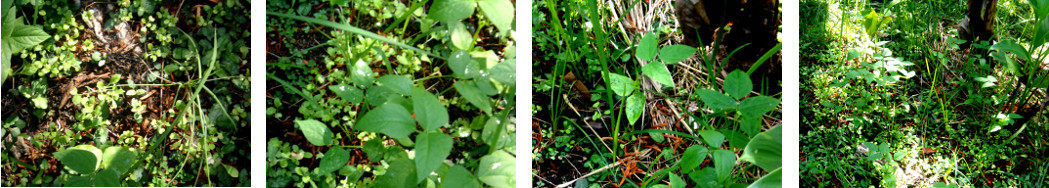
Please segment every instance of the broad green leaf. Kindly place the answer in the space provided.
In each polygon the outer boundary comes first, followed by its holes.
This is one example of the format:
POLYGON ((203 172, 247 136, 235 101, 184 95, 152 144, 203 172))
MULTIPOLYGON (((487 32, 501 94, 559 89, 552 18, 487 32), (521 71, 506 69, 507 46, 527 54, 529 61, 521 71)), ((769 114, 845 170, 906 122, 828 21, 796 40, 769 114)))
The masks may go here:
POLYGON ((102 187, 115 187, 120 186, 121 183, 119 179, 120 174, 117 174, 115 170, 103 170, 94 175, 93 176, 93 186, 102 187))
POLYGON ((340 147, 331 147, 325 153, 323 158, 321 158, 320 166, 315 169, 315 174, 320 175, 330 174, 331 173, 342 168, 349 161, 350 155, 349 151, 345 150, 340 147))
POLYGON ((3 50, 12 52, 12 54, 19 52, 24 49, 34 46, 42 42, 51 37, 50 35, 49 35, 38 26, 26 25, 19 25, 11 28, 9 36, 5 34, 7 38, 3 38, 3 50))
POLYGON ((751 80, 748 75, 744 72, 739 70, 735 70, 728 74, 724 81, 723 87, 726 93, 734 99, 738 100, 748 95, 752 91, 753 87, 751 80))
POLYGON ((707 167, 703 169, 690 173, 689 172, 689 176, 698 186, 696 187, 722 187, 720 181, 716 178, 718 178, 716 171, 713 167, 707 167))
POLYGON ((685 188, 686 186, 686 185, 683 179, 676 174, 672 173, 670 173, 669 179, 670 183, 670 187, 675 188, 685 188))
POLYGON ((342 99, 347 101, 352 104, 360 103, 364 99, 364 95, 363 91, 354 86, 348 85, 336 85, 332 86, 329 86, 329 89, 342 99))
POLYGON ((453 143, 452 138, 443 133, 437 132, 420 133, 416 138, 416 142, 415 165, 417 169, 417 181, 421 182, 424 179, 432 172, 440 166, 444 160, 450 153, 453 143))
POLYGON ((385 103, 376 108, 373 109, 363 116, 353 127, 354 130, 382 133, 393 138, 407 138, 411 133, 415 131, 415 123, 407 109, 398 104, 392 103, 385 103))
POLYGON ((632 79, 623 75, 615 73, 610 73, 609 78, 610 86, 612 90, 616 95, 625 97, 632 93, 635 89, 632 79))
POLYGON ((124 174, 130 170, 131 166, 137 158, 137 152, 134 150, 126 147, 114 146, 106 148, 102 156, 102 163, 101 167, 107 168, 107 170, 113 170, 115 174, 121 175, 124 174))
POLYGON ((770 173, 763 176, 759 179, 747 187, 749 188, 770 188, 782 187, 782 171, 781 167, 771 171, 770 173))
POLYGON ((441 187, 445 187, 468 188, 478 188, 482 186, 474 175, 466 169, 461 166, 456 165, 450 167, 447 172, 441 175, 442 179, 441 183, 441 187))
POLYGON ((663 47, 659 52, 659 59, 668 64, 675 64, 681 61, 685 60, 694 54, 698 49, 687 45, 683 45, 677 44, 679 45, 672 45, 663 47))
POLYGON ((763 115, 775 109, 779 105, 780 101, 774 98, 766 96, 749 97, 740 102, 739 108, 739 112, 745 117, 755 118, 759 118, 763 115))
POLYGON ((673 82, 671 74, 664 63, 660 62, 651 62, 642 67, 642 73, 650 77, 654 80, 662 84, 672 87, 674 87, 674 82, 673 82))
POLYGON ((447 110, 440 102, 436 96, 424 89, 413 87, 412 92, 412 97, 413 109, 415 112, 415 117, 424 131, 430 131, 435 130, 448 123, 449 119, 447 110))
POLYGON ((711 148, 720 148, 720 147, 723 143, 725 139, 725 137, 722 133, 712 130, 700 130, 702 131, 698 131, 698 132, 711 148))
POLYGON ((406 158, 396 158, 388 162, 390 163, 388 169, 386 173, 375 178, 376 187, 389 188, 401 188, 416 187, 416 169, 413 162, 406 158))
POLYGON ((641 39, 638 45, 636 54, 635 55, 639 58, 643 60, 650 61, 655 57, 658 49, 658 39, 655 33, 649 33, 645 34, 641 39))
POLYGON ((722 149, 712 152, 712 158, 715 168, 718 179, 719 182, 723 182, 729 178, 732 170, 735 166, 736 158, 735 154, 731 151, 722 149))
POLYGON ((476 7, 476 4, 474 0, 435 0, 431 6, 428 13, 429 17, 438 21, 447 23, 448 22, 454 22, 467 17, 473 14, 476 7))
POLYGON ((644 114, 645 100, 644 95, 639 92, 629 96, 626 100, 626 114, 630 124, 634 124, 644 114))
POLYGON ((1013 53, 1019 58, 1025 60, 1029 60, 1031 57, 1028 51, 1022 46, 1018 44, 1011 40, 1005 40, 996 43, 989 48, 992 50, 997 50, 1005 52, 1013 53))
POLYGON ((767 171, 770 171, 781 167, 782 146, 781 127, 783 126, 777 126, 765 132, 759 134, 752 138, 750 142, 744 150, 742 155, 738 160, 750 162, 767 171))
POLYGON ((466 51, 460 50, 453 53, 449 56, 448 63, 449 67, 455 74, 456 78, 465 79, 474 78, 480 75, 480 69, 478 64, 466 51))
POLYGON ((407 77, 399 75, 386 75, 377 79, 377 82, 383 86, 389 88, 399 94, 404 95, 409 95, 411 92, 412 84, 412 80, 407 77))
POLYGON ((512 24, 515 13, 514 5, 508 0, 478 0, 477 5, 480 10, 489 21, 501 32, 508 32, 510 27, 512 24))
POLYGON ((506 85, 512 88, 516 86, 516 61, 512 59, 508 59, 499 63, 495 66, 489 69, 490 75, 489 73, 489 78, 506 85))
POLYGON ((69 148, 63 151, 55 152, 54 155, 62 164, 80 174, 91 174, 100 166, 101 162, 102 151, 91 145, 81 145, 69 148))
POLYGON ((484 95, 477 87, 474 82, 470 81, 458 81, 453 84, 453 86, 465 99, 476 107, 483 111, 487 114, 491 114, 492 107, 491 100, 488 96, 484 95))
POLYGON ((13 71, 14 70, 10 68, 10 56, 11 56, 10 52, 6 51, 0 51, 0 63, 0 84, 4 83, 5 82, 7 77, 12 76, 10 75, 13 71))
POLYGON ((735 100, 722 93, 708 89, 699 89, 695 92, 706 105, 712 108, 716 111, 728 109, 734 109, 738 106, 738 102, 735 100))
POLYGON ((456 21, 450 22, 444 22, 448 29, 450 36, 450 40, 455 47, 461 50, 468 50, 472 47, 474 42, 473 37, 469 31, 467 31, 466 27, 463 23, 456 21))
POLYGON ((681 160, 681 172, 690 172, 697 167, 704 161, 708 154, 708 150, 707 148, 697 144, 698 145, 693 145, 688 148, 683 154, 681 160))
POLYGON ((372 84, 374 79, 376 75, 371 69, 368 65, 368 63, 362 60, 357 60, 353 65, 352 69, 350 70, 351 74, 351 79, 354 84, 358 86, 361 86, 366 89, 368 88, 362 86, 368 86, 372 84))
POLYGON ((326 146, 332 143, 333 134, 326 124, 316 120, 308 119, 310 120, 294 120, 295 123, 310 143, 316 146, 326 146))
POLYGON ((740 130, 741 130, 749 137, 753 137, 754 135, 758 134, 761 128, 762 124, 762 119, 759 115, 759 117, 741 117, 741 125, 740 130))
POLYGON ((746 146, 749 142, 750 141, 750 137, 734 129, 721 129, 720 132, 723 133, 728 141, 730 147, 739 148, 745 148, 746 146))
POLYGON ((511 188, 516 186, 516 158, 500 149, 481 158, 476 174, 479 180, 489 186, 500 188, 511 188))

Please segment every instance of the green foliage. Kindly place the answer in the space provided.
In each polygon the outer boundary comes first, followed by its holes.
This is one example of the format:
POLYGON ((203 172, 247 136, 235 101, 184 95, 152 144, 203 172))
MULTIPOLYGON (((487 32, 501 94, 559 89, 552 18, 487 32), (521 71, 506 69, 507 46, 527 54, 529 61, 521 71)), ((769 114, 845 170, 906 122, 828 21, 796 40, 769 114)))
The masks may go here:
POLYGON ((55 152, 54 156, 65 165, 80 175, 70 177, 65 184, 67 186, 126 186, 123 179, 138 157, 138 152, 132 148, 113 146, 106 147, 105 152, 91 145, 80 145, 63 151, 55 152))
POLYGON ((2 31, 0 39, 2 48, 0 56, 2 59, 2 69, 0 69, 0 83, 3 83, 10 75, 13 72, 10 67, 11 55, 18 53, 27 48, 33 47, 51 37, 49 34, 42 30, 40 26, 36 25, 25 25, 23 21, 23 17, 17 17, 17 9, 11 6, 11 1, 7 1, 0 9, 4 10, 2 17, 3 22, 2 31))

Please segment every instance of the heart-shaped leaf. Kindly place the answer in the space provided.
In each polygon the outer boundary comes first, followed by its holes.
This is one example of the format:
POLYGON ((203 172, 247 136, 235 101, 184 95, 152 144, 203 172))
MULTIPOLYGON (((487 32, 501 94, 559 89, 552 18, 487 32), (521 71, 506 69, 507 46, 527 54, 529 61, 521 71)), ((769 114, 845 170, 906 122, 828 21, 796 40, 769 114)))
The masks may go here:
POLYGON ((381 133, 393 138, 407 138, 411 133, 415 131, 415 123, 407 109, 400 105, 395 103, 385 103, 376 108, 373 109, 363 116, 352 128, 359 131, 365 131, 381 133))
POLYGON ((324 146, 329 145, 332 141, 333 134, 326 124, 319 121, 310 119, 311 120, 295 120, 295 123, 310 143, 316 146, 324 146))
POLYGON ((651 32, 644 35, 641 39, 638 45, 636 54, 635 55, 639 58, 643 60, 650 61, 655 57, 658 49, 657 45, 658 41, 656 34, 651 32))
POLYGON ((416 138, 416 154, 415 163, 417 170, 417 181, 421 181, 427 177, 427 176, 441 165, 443 160, 449 156, 453 143, 451 137, 439 132, 420 133, 416 138))
POLYGON ((736 156, 732 151, 721 149, 717 150, 712 153, 712 158, 715 165, 715 168, 718 179, 719 182, 723 182, 729 178, 731 174, 732 170, 735 166, 736 156))

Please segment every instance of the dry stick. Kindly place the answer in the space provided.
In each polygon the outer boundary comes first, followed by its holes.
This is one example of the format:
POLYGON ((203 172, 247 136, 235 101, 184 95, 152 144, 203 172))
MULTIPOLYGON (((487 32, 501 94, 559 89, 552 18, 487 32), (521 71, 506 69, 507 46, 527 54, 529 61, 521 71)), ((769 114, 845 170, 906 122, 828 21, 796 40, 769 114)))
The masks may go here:
POLYGON ((583 179, 593 175, 599 172, 601 172, 610 168, 617 166, 623 162, 623 160, 620 160, 613 164, 607 165, 599 169, 592 171, 591 172, 580 177, 564 183, 560 184, 555 187, 560 188, 562 188, 567 187, 571 185, 575 182, 581 179, 583 179))

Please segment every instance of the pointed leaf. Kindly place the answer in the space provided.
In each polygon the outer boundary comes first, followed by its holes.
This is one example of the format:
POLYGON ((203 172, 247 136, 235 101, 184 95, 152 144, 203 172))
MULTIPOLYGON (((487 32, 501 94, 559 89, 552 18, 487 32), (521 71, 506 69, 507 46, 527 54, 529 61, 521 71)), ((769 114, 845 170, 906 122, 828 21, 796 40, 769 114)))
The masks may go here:
POLYGON ((122 175, 130 170, 131 166, 137 158, 137 152, 134 150, 126 147, 112 146, 107 148, 103 154, 102 161, 102 167, 104 167, 108 170, 113 170, 115 174, 122 175))
POLYGON ((383 86, 389 88, 393 91, 401 95, 409 95, 411 92, 412 84, 412 80, 407 77, 399 75, 386 75, 377 79, 377 82, 383 86))
POLYGON ((734 109, 738 106, 738 102, 735 100, 722 93, 708 89, 697 89, 696 93, 705 104, 713 109, 713 110, 718 111, 728 109, 734 109))
POLYGON ((511 25, 513 21, 515 13, 514 6, 509 0, 478 0, 477 5, 480 10, 489 21, 501 32, 508 32, 511 25))
POLYGON ((664 63, 671 64, 675 64, 681 61, 685 60, 694 54, 698 49, 687 45, 681 45, 680 44, 676 45, 666 46, 661 49, 659 53, 659 57, 664 63))
POLYGON ((690 172, 701 164, 706 158, 709 150, 701 145, 691 145, 683 154, 681 160, 681 172, 690 172))
POLYGON ((651 32, 644 35, 640 41, 637 48, 636 57, 637 57, 643 60, 650 61, 655 57, 658 49, 657 45, 658 41, 656 34, 651 32))
POLYGON ((725 136, 721 133, 716 131, 710 130, 703 130, 698 132, 711 148, 720 148, 720 147, 723 143, 725 139, 725 136))
POLYGON ((441 183, 441 187, 450 187, 473 188, 478 188, 482 186, 474 175, 466 169, 459 165, 455 165, 450 167, 447 172, 441 175, 442 179, 441 183))
POLYGON ((349 85, 336 85, 332 86, 329 86, 330 91, 331 90, 338 96, 342 99, 347 101, 352 104, 360 103, 364 99, 364 95, 363 91, 353 86, 349 85))
POLYGON ((413 109, 415 112, 415 117, 424 131, 432 131, 448 123, 449 119, 447 109, 443 106, 435 95, 423 89, 416 87, 412 89, 412 97, 413 109))
POLYGON ((54 155, 63 165, 81 174, 89 174, 94 172, 100 164, 101 162, 102 151, 91 145, 81 145, 69 148, 63 151, 55 152, 54 155))
POLYGON ((491 114, 492 107, 491 100, 488 96, 484 95, 477 87, 473 81, 458 81, 453 84, 453 86, 465 99, 476 107, 483 111, 487 114, 491 114))
POLYGON ((510 188, 516 186, 516 158, 500 149, 481 158, 476 174, 480 180, 489 186, 500 188, 510 188))
POLYGON ((630 124, 635 124, 640 118, 644 114, 645 100, 643 93, 638 92, 628 97, 626 101, 626 114, 630 124))
POLYGON ((660 62, 651 62, 642 67, 642 71, 645 75, 650 77, 654 80, 662 84, 672 87, 674 87, 674 82, 673 82, 671 74, 664 63, 660 62))
POLYGON ((781 167, 782 146, 781 127, 783 126, 776 126, 769 130, 755 136, 748 144, 739 160, 750 162, 767 171, 773 170, 781 167))
POLYGON ((608 77, 609 77, 609 82, 611 89, 616 95, 624 97, 632 93, 635 89, 632 79, 623 75, 615 73, 610 73, 608 77))
POLYGON ((350 155, 349 151, 345 150, 340 147, 330 147, 327 152, 325 152, 324 156, 321 160, 320 166, 315 169, 315 174, 320 175, 330 174, 331 173, 342 168, 349 161, 350 155))
POLYGON ((296 120, 294 121, 300 130, 302 130, 303 134, 307 139, 310 143, 316 146, 325 146, 331 144, 332 140, 333 134, 326 124, 319 121, 310 119, 311 120, 296 120))
POLYGON ((373 109, 363 116, 353 127, 354 130, 382 133, 393 138, 407 138, 411 133, 415 131, 415 123, 407 109, 400 105, 395 103, 385 103, 378 107, 373 109))
POLYGON ((715 168, 718 179, 719 182, 723 182, 730 177, 732 170, 735 166, 736 157, 734 153, 730 151, 722 149, 717 150, 712 153, 712 158, 715 165, 715 168))
POLYGON ((437 132, 420 133, 416 138, 416 154, 415 163, 417 170, 417 181, 422 181, 441 165, 445 158, 447 158, 452 148, 453 143, 451 137, 445 134, 437 132))
POLYGON ((780 104, 779 100, 771 97, 765 96, 759 96, 755 97, 751 97, 744 100, 740 103, 739 108, 740 113, 745 117, 758 118, 767 113, 773 110, 780 104))

